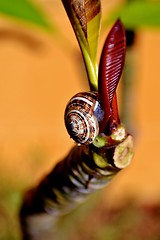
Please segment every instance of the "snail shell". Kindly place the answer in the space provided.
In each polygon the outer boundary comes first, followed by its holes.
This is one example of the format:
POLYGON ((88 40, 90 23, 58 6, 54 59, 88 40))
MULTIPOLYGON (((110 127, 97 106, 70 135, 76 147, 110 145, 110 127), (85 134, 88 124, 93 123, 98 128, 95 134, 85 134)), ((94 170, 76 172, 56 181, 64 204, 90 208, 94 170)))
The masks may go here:
POLYGON ((101 121, 103 117, 103 112, 101 108, 100 103, 98 99, 98 93, 96 92, 82 92, 73 96, 66 106, 65 115, 65 124, 70 137, 74 139, 74 141, 80 144, 84 144, 86 145, 92 143, 99 132, 99 121, 101 121))

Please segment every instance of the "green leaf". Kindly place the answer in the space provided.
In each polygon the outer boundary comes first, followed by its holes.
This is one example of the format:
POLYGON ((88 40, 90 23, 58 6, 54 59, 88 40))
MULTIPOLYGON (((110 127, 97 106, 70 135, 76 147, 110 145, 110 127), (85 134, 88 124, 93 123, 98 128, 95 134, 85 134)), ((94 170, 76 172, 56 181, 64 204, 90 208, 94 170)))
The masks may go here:
POLYGON ((109 17, 108 15, 105 21, 105 25, 108 22, 113 21, 119 17, 120 17, 124 24, 126 28, 132 29, 142 27, 160 27, 160 2, 156 1, 157 2, 138 1, 131 1, 127 4, 126 4, 120 8, 115 10, 113 13, 112 11, 109 17))
POLYGON ((69 18, 75 33, 80 46, 86 67, 87 72, 90 86, 92 90, 97 90, 98 86, 98 77, 97 56, 97 49, 98 41, 100 26, 101 13, 100 8, 100 0, 62 0, 64 6, 69 18))
POLYGON ((51 25, 47 20, 45 15, 40 8, 31 2, 30 2, 27 0, 0 0, 0 14, 7 15, 5 16, 13 17, 19 20, 31 23, 39 26, 44 28, 48 30, 51 30, 51 25))

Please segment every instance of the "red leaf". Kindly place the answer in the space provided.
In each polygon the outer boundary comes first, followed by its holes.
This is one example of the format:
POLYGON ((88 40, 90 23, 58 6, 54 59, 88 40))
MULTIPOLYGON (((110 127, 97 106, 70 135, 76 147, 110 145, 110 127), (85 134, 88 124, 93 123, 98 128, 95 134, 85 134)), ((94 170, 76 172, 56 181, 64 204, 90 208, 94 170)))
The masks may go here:
MULTIPOLYGON (((102 52, 100 61, 99 72, 98 89, 99 95, 103 110, 104 110, 104 118, 102 122, 100 124, 100 129, 102 132, 107 125, 109 118, 112 114, 113 113, 117 112, 118 115, 118 111, 112 108, 118 108, 116 107, 114 102, 113 107, 112 105, 113 97, 115 93, 117 86, 121 76, 124 65, 126 49, 126 43, 125 30, 123 25, 119 19, 118 19, 112 28, 105 42, 102 52)), ((120 118, 116 116, 117 120, 118 119, 120 118)))

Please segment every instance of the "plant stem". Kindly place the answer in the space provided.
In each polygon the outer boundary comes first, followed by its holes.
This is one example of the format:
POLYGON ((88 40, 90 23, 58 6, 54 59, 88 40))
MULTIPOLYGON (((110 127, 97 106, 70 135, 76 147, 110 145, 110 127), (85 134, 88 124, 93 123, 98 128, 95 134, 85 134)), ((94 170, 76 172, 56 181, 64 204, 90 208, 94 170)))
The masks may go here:
POLYGON ((46 239, 45 237, 49 230, 53 229, 53 226, 60 216, 65 215, 76 207, 80 203, 86 200, 87 196, 102 188, 108 184, 116 173, 129 164, 133 154, 132 143, 132 139, 130 135, 121 141, 116 141, 112 140, 113 145, 108 142, 112 139, 101 137, 103 140, 98 139, 99 143, 97 148, 95 145, 82 146, 74 146, 64 160, 59 162, 49 174, 42 180, 38 186, 26 193, 23 204, 21 209, 20 216, 23 234, 23 240, 29 240, 46 239), (115 166, 118 160, 118 167, 115 166), (117 157, 114 157, 115 153, 117 157))

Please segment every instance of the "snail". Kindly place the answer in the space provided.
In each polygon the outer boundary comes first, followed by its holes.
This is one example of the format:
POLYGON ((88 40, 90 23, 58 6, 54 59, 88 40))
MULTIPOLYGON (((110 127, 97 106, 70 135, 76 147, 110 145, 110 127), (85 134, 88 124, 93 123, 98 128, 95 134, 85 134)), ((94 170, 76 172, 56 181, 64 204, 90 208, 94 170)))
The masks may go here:
POLYGON ((97 92, 80 92, 72 97, 68 103, 66 107, 65 114, 65 123, 67 130, 69 134, 74 140, 76 142, 80 144, 84 144, 86 145, 92 143, 99 132, 99 123, 103 118, 103 111, 101 107, 97 92))

